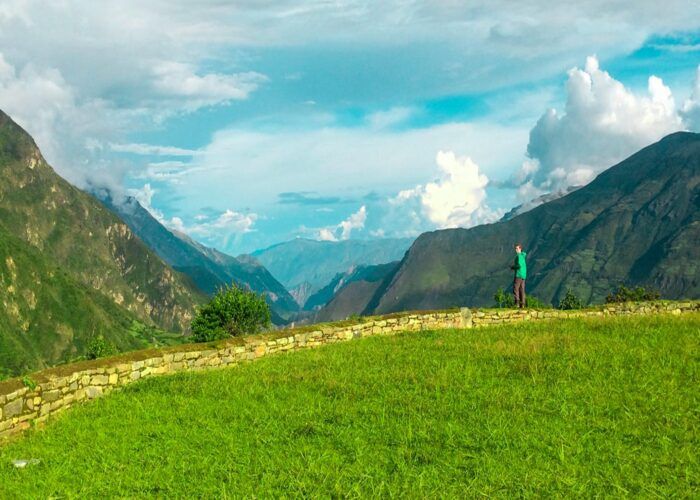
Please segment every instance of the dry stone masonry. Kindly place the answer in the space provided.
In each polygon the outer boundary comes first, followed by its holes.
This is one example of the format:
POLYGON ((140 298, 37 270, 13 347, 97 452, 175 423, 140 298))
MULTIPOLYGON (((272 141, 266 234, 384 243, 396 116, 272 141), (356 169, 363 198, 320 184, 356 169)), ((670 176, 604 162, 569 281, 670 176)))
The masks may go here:
POLYGON ((287 352, 376 335, 390 335, 398 332, 453 328, 463 329, 530 320, 619 315, 668 313, 678 314, 700 310, 700 301, 675 302, 660 301, 656 302, 619 304, 574 311, 492 309, 474 310, 466 308, 443 311, 410 312, 378 317, 361 318, 357 321, 314 325, 231 339, 215 343, 181 345, 163 349, 152 349, 128 353, 113 357, 64 365, 35 373, 27 377, 0 382, 0 438, 28 428, 77 403, 98 398, 113 390, 147 377, 184 371, 194 371, 235 365, 275 353, 287 352))

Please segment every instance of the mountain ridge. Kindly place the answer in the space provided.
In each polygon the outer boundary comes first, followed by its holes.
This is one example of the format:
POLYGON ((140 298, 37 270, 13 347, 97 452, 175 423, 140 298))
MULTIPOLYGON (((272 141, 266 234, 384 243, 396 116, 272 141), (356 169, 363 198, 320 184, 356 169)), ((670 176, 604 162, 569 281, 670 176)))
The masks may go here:
POLYGON ((511 219, 467 229, 452 229, 428 232, 418 237, 394 272, 389 275, 363 312, 380 314, 399 310, 440 308, 459 305, 490 306, 497 287, 509 288, 513 273, 508 269, 515 241, 522 242, 529 255, 528 292, 555 303, 571 288, 585 301, 600 302, 611 289, 621 283, 648 285, 657 288, 667 298, 694 297, 700 295, 699 268, 700 251, 694 243, 700 240, 700 134, 678 131, 651 145, 601 173, 591 183, 555 200, 545 203, 511 219))

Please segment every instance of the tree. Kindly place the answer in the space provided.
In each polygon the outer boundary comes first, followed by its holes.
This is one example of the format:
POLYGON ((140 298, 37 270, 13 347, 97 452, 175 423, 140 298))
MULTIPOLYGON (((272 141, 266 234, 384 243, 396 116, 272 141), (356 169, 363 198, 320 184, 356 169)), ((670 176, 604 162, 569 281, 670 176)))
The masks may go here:
POLYGON ((270 325, 270 309, 263 295, 232 285, 219 290, 214 296, 209 303, 201 307, 197 312, 191 324, 193 337, 196 342, 204 342, 222 339, 232 336, 255 333, 270 325))
POLYGON ((515 300, 513 294, 508 293, 503 290, 503 288, 498 288, 494 295, 494 299, 496 304, 496 307, 501 308, 511 308, 515 307, 515 300))
POLYGON ((564 297, 560 302, 559 307, 560 310, 569 310, 582 309, 583 307, 582 301, 568 288, 564 297))
POLYGON ((658 300, 661 294, 657 291, 652 289, 647 289, 643 287, 639 286, 635 288, 629 288, 622 284, 620 284, 617 289, 606 296, 606 303, 612 303, 633 302, 658 300))

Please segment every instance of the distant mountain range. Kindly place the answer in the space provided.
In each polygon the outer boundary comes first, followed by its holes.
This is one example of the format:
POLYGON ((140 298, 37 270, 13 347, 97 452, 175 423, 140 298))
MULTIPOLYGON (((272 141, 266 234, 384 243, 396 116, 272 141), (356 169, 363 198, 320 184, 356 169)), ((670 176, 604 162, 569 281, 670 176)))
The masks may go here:
POLYGON ((311 295, 330 283, 338 273, 344 273, 355 266, 383 264, 401 259, 413 241, 413 238, 392 239, 329 241, 319 241, 300 238, 253 252, 252 256, 268 269, 297 299, 298 303, 303 306, 311 295))
POLYGON ((425 233, 417 239, 401 262, 384 281, 362 312, 377 313, 414 309, 427 309, 461 305, 478 306, 492 305, 494 292, 500 287, 508 288, 512 281, 512 272, 508 267, 512 259, 514 242, 521 242, 528 253, 528 292, 545 301, 557 303, 570 288, 586 302, 600 302, 617 284, 646 285, 657 289, 667 298, 700 297, 700 134, 680 132, 668 136, 600 174, 595 180, 563 197, 543 204, 509 220, 467 229, 452 229, 425 233))
POLYGON ((32 138, 0 110, 0 293, 3 306, 0 312, 0 370, 15 372, 65 360, 83 353, 90 335, 102 334, 120 348, 136 347, 142 344, 127 332, 127 326, 135 320, 172 331, 183 331, 188 327, 195 305, 204 300, 204 296, 189 279, 169 267, 134 234, 125 223, 90 195, 74 187, 55 173, 45 161, 32 138))
POLYGON ((279 324, 283 324, 295 315, 299 307, 287 290, 259 263, 251 258, 236 258, 200 244, 184 234, 167 229, 158 221, 132 197, 116 203, 110 198, 105 198, 104 203, 127 223, 133 232, 137 235, 167 263, 175 269, 190 277, 200 290, 211 295, 223 286, 235 283, 265 295, 273 313, 273 320, 279 324))

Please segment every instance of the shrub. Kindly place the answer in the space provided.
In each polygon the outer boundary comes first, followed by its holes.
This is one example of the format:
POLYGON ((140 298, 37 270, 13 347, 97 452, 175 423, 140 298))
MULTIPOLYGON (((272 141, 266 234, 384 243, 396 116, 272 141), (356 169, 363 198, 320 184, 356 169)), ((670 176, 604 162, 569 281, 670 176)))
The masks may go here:
POLYGON ((542 309, 551 308, 551 304, 545 302, 541 300, 534 296, 526 295, 526 303, 527 307, 532 308, 542 309))
POLYGON ((503 288, 499 288, 494 295, 495 306, 499 308, 511 308, 515 307, 515 300, 513 294, 505 292, 503 288))
POLYGON ((270 325, 270 310, 263 295, 249 290, 245 290, 233 284, 218 291, 209 303, 199 309, 191 324, 193 337, 196 342, 206 342, 244 334, 255 333, 270 325))
POLYGON ((652 289, 648 289, 641 286, 634 288, 629 288, 622 284, 618 286, 618 288, 606 296, 606 303, 637 302, 658 300, 661 294, 657 291, 652 289))
POLYGON ((582 301, 568 288, 564 297, 559 304, 559 310, 572 310, 584 308, 583 307, 582 301))
POLYGON ((33 380, 30 376, 26 375, 21 379, 24 386, 27 387, 30 391, 34 391, 35 390, 37 386, 37 382, 33 380))
POLYGON ((117 350, 114 345, 105 339, 102 334, 97 336, 92 337, 88 343, 85 357, 88 359, 95 359, 115 354, 117 350))

